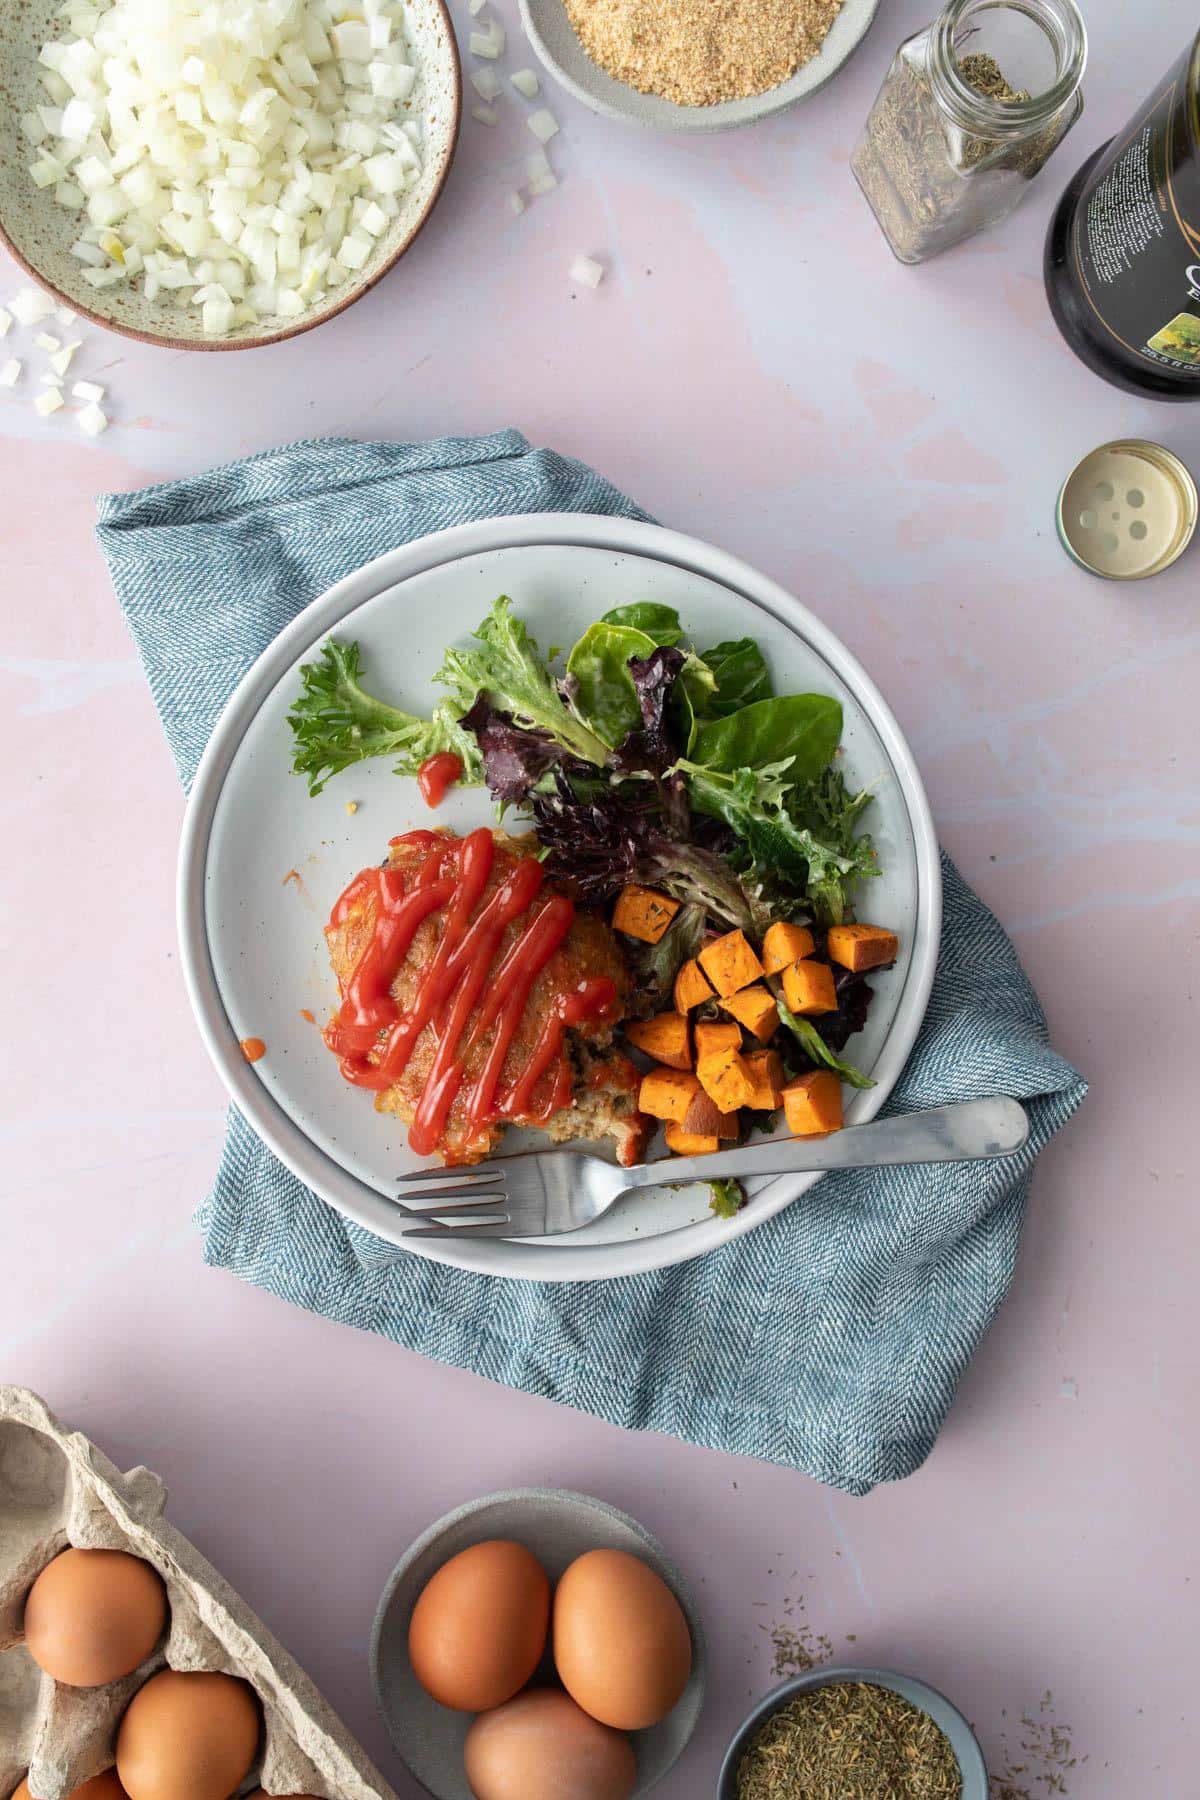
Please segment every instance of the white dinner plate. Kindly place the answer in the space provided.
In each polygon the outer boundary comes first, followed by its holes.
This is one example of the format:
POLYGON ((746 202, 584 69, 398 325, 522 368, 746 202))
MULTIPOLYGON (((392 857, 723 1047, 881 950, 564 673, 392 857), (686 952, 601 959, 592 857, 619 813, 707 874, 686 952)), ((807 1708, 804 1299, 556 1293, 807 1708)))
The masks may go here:
POLYGON ((330 907, 358 869, 383 860, 390 837, 435 820, 460 832, 495 821, 483 790, 453 790, 433 816, 410 779, 394 776, 386 759, 363 763, 332 779, 315 800, 294 774, 287 714, 299 688, 298 668, 330 633, 359 642, 366 687, 408 711, 426 712, 436 696, 430 682, 448 643, 466 640, 500 593, 507 593, 541 645, 567 645, 612 606, 642 599, 674 606, 699 646, 748 634, 763 645, 779 692, 829 692, 842 700, 847 778, 876 793, 868 818, 884 872, 870 887, 869 917, 898 931, 902 950, 895 968, 878 977, 867 1028, 852 1041, 852 1054, 878 1084, 851 1097, 846 1116, 855 1123, 874 1116, 894 1085, 920 1027, 933 978, 940 927, 940 872, 934 829, 913 757, 877 688, 828 628, 776 584, 710 545, 654 526, 595 516, 547 514, 485 521, 435 534, 368 564, 309 605, 259 658, 232 696, 201 761, 185 818, 179 872, 179 926, 184 972, 203 1039, 238 1109, 282 1162, 330 1205, 384 1238, 438 1261, 499 1275, 540 1279, 591 1279, 634 1273, 685 1260, 739 1237, 796 1198, 817 1176, 780 1177, 760 1185, 735 1219, 714 1219, 700 1186, 631 1194, 595 1226, 552 1242, 403 1240, 406 1220, 394 1204, 397 1174, 418 1165, 400 1120, 374 1112, 372 1096, 345 1083, 318 1032, 338 998, 322 932, 330 907), (250 1065, 238 1046, 247 1036, 263 1039, 267 1053, 250 1065))

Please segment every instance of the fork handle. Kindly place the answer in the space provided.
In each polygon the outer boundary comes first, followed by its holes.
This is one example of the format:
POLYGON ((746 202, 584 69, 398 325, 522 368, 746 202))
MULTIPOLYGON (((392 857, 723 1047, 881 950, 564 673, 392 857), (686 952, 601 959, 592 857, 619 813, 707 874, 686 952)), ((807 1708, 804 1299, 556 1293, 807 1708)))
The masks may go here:
POLYGON ((1020 1150, 1028 1139, 1028 1118, 1017 1100, 1003 1096, 928 1109, 849 1127, 820 1138, 789 1138, 745 1146, 705 1156, 666 1158, 624 1171, 628 1189, 661 1184, 665 1181, 709 1180, 724 1177, 754 1177, 836 1169, 979 1160, 1010 1155, 1020 1150))

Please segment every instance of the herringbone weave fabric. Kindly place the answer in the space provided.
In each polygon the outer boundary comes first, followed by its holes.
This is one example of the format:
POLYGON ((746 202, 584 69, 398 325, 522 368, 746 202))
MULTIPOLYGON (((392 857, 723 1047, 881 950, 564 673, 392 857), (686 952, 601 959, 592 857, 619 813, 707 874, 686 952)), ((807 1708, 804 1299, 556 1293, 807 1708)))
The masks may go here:
MULTIPOLYGON (((924 1029, 888 1109, 896 1111, 1007 1091, 1029 1104, 1032 1142, 1016 1163, 828 1176, 799 1203, 729 1247, 666 1271, 609 1282, 544 1285, 495 1280, 426 1263, 345 1222, 275 1161, 235 1111, 214 1190, 199 1213, 207 1260, 304 1307, 384 1335, 416 1351, 634 1429, 654 1430, 789 1465, 854 1494, 913 1472, 929 1453, 964 1368, 1010 1285, 1034 1157, 1081 1101, 1085 1083, 1049 1046, 1039 1004, 999 923, 945 861, 945 924, 938 975, 924 1029)), ((405 445, 310 441, 193 479, 100 500, 98 536, 185 785, 227 698, 253 659, 312 597, 371 558, 423 534, 465 521, 515 512, 578 510, 646 517, 586 466, 529 446, 512 430, 484 438, 405 445)))

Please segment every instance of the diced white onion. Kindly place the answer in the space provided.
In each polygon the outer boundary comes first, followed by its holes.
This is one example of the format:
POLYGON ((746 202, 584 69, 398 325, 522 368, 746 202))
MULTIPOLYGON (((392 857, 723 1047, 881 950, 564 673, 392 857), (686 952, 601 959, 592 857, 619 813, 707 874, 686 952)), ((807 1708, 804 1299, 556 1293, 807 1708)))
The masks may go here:
POLYGON ((529 115, 526 122, 531 132, 543 144, 551 140, 558 132, 560 128, 557 119, 548 109, 543 108, 529 115))
POLYGON ((73 384, 72 390, 72 396, 85 401, 98 404, 104 399, 106 391, 105 386, 85 381, 80 381, 73 384))
POLYGON ((524 68, 513 73, 510 77, 512 85, 517 92, 527 99, 533 99, 540 92, 540 85, 536 74, 532 69, 524 68))
POLYGON ((509 204, 514 214, 521 215, 526 209, 526 202, 520 190, 513 190, 509 195, 509 204))
POLYGON ((15 386, 21 377, 22 365, 19 359, 8 359, 0 370, 0 386, 9 387, 15 386))
POLYGON ((500 94, 501 84, 496 72, 488 66, 471 72, 470 79, 481 100, 486 103, 492 101, 500 94))
POLYGON ((43 417, 47 417, 62 407, 64 403, 61 388, 49 387, 44 389, 36 395, 33 401, 34 410, 43 417))
POLYGON ((472 117, 477 121, 487 126, 495 127, 499 122, 499 114, 494 107, 478 104, 472 108, 472 117))
POLYGON ((76 312, 67 306, 58 306, 56 309, 56 315, 60 322, 66 325, 70 325, 75 323, 78 316, 76 312))
POLYGON ((487 0, 469 0, 469 11, 472 17, 477 16, 482 10, 487 0))
POLYGON ((52 334, 45 332, 39 332, 33 340, 36 347, 49 353, 58 352, 62 347, 60 339, 52 334))
POLYGON ((585 255, 578 255, 570 265, 569 276, 572 281, 594 289, 598 288, 604 276, 604 269, 602 264, 585 255))
POLYGON ((40 290, 32 287, 27 287, 20 290, 9 302, 9 309, 16 320, 23 326, 28 327, 36 324, 53 313, 55 303, 40 290))
MULTIPOLYGON (((367 264, 421 172, 422 125, 409 113, 419 77, 400 0, 272 0, 64 0, 59 37, 42 45, 38 61, 44 99, 21 120, 22 133, 37 153, 29 175, 64 207, 84 214, 71 252, 89 286, 99 290, 134 279, 147 298, 172 297, 214 336, 271 318, 294 319, 367 264)), ((12 310, 22 323, 35 324, 54 309, 33 296, 12 310)), ((504 33, 494 22, 487 29, 488 54, 500 55, 504 33)))
POLYGON ((487 32, 472 31, 469 36, 469 48, 472 55, 494 60, 503 55, 506 43, 504 28, 494 19, 489 19, 487 32))
POLYGON ((98 436, 108 428, 109 420, 98 404, 90 404, 82 409, 78 415, 77 421, 80 428, 86 434, 93 437, 98 436))
POLYGON ((13 322, 12 314, 6 309, 0 306, 0 337, 7 335, 13 322))
POLYGON ((63 384, 62 377, 52 371, 43 374, 39 377, 40 383, 45 386, 54 387, 61 390, 63 384))

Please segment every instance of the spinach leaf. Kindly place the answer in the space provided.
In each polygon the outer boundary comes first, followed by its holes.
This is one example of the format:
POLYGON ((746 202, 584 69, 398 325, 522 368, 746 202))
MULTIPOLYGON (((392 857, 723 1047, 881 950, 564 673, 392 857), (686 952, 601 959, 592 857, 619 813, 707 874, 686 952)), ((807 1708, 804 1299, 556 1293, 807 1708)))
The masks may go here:
POLYGON ((672 696, 673 721, 685 754, 690 756, 697 735, 699 718, 709 712, 716 687, 715 679, 707 664, 693 652, 688 652, 672 696))
POLYGON ((657 646, 674 647, 682 640, 683 633, 678 614, 673 608, 656 603, 636 602, 614 608, 602 615, 602 623, 635 629, 652 638, 657 646))
POLYGON ((448 649, 434 680, 449 690, 457 713, 467 713, 481 693, 486 695, 492 708, 508 715, 519 728, 547 733, 580 760, 603 767, 609 747, 574 709, 566 703, 535 641, 521 620, 513 615, 511 599, 502 595, 473 635, 480 649, 448 649))
POLYGON ((717 693, 707 710, 707 716, 715 718, 728 716, 744 707, 773 697, 772 681, 764 658, 756 642, 748 638, 723 642, 702 653, 702 659, 712 672, 717 684, 717 693))
POLYGON ((631 658, 646 659, 658 648, 651 636, 631 627, 598 622, 590 626, 571 651, 567 663, 567 680, 574 706, 598 736, 611 750, 643 722, 640 703, 628 666, 631 658))
POLYGON ((759 768, 786 760, 790 763, 790 783, 816 780, 834 756, 841 738, 843 718, 840 701, 823 695, 795 695, 756 702, 725 718, 702 723, 696 735, 691 760, 710 769, 723 772, 759 768))
POLYGON ((877 1084, 848 1061, 840 1057, 830 1048, 810 1020, 794 1015, 780 999, 776 1004, 781 1022, 796 1038, 810 1061, 837 1074, 844 1083, 861 1090, 870 1089, 877 1084))
POLYGON ((740 1181, 735 1178, 719 1178, 708 1182, 711 1192, 710 1209, 716 1217, 723 1219, 735 1217, 747 1204, 747 1195, 740 1181))

